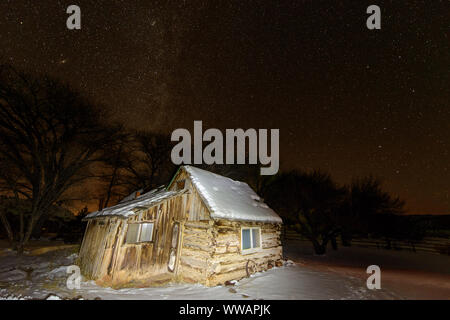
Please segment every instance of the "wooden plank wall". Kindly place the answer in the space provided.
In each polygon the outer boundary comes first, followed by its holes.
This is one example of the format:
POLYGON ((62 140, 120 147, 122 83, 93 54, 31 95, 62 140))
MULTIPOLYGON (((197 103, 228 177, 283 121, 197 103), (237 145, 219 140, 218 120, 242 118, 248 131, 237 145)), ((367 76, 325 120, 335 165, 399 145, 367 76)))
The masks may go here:
POLYGON ((95 219, 89 220, 83 243, 80 249, 80 268, 83 274, 89 278, 95 279, 102 275, 105 262, 111 254, 113 243, 112 243, 118 229, 123 225, 123 221, 115 217, 102 217, 95 219))
POLYGON ((123 283, 154 278, 155 276, 165 274, 167 278, 174 278, 177 272, 169 273, 167 267, 170 252, 172 235, 172 228, 175 222, 179 223, 184 222, 188 195, 185 193, 169 199, 158 205, 142 211, 126 220, 127 224, 131 223, 154 222, 153 241, 149 242, 132 244, 125 243, 126 235, 126 229, 119 235, 118 240, 119 244, 117 248, 116 253, 111 260, 111 267, 108 275, 113 283, 123 283))

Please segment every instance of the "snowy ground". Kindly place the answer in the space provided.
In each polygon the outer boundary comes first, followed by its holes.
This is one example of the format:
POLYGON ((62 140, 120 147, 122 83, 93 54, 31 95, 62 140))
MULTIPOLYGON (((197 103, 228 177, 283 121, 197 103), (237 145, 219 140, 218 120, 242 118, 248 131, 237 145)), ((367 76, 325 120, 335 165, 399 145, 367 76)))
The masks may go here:
POLYGON ((350 247, 340 247, 336 252, 330 249, 325 256, 318 256, 313 254, 312 249, 309 243, 300 241, 290 241, 284 248, 284 255, 298 264, 320 272, 329 272, 346 277, 357 278, 364 282, 369 275, 365 272, 369 265, 378 265, 381 270, 381 285, 382 289, 401 299, 441 299, 450 300, 450 256, 440 255, 430 253, 390 250, 372 248, 350 247))
POLYGON ((174 284, 163 287, 147 288, 130 288, 117 290, 98 286, 92 281, 82 281, 80 289, 71 290, 66 287, 67 273, 67 266, 72 265, 77 256, 77 246, 60 246, 56 243, 34 243, 25 256, 18 256, 8 249, 0 248, 0 299, 58 299, 62 298, 79 299, 185 299, 189 300, 214 299, 388 299, 450 299, 450 257, 399 252, 401 253, 373 249, 343 248, 336 252, 330 252, 325 258, 312 255, 307 244, 295 243, 286 246, 285 255, 295 262, 289 261, 282 267, 273 269, 236 282, 234 286, 221 286, 209 288, 200 285, 174 284), (366 286, 367 275, 364 269, 371 264, 379 264, 382 269, 382 290, 369 290, 366 286), (407 270, 401 263, 411 265, 412 261, 418 264, 407 270))

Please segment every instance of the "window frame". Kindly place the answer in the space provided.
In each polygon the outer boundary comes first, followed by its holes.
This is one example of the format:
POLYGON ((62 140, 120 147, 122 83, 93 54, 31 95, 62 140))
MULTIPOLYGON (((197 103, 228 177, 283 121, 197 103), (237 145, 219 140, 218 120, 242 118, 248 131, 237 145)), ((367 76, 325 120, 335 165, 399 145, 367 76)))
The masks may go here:
POLYGON ((262 242, 261 227, 241 227, 240 234, 240 242, 241 254, 248 254, 261 251, 262 249, 262 242), (250 230, 250 242, 251 248, 245 249, 243 247, 243 230, 250 230), (255 229, 257 229, 259 234, 259 246, 257 247, 253 247, 253 231, 251 231, 255 229))
POLYGON ((142 222, 138 224, 140 224, 139 231, 139 235, 138 240, 140 240, 136 243, 152 243, 153 241, 154 230, 155 224, 152 220, 152 222, 142 222), (142 225, 145 224, 151 224, 152 226, 152 230, 150 240, 143 241, 141 240, 142 230, 142 225))
POLYGON ((141 221, 143 222, 138 222, 128 223, 126 233, 124 239, 124 244, 129 245, 134 245, 144 243, 153 243, 153 242, 155 223, 154 221, 141 221), (152 228, 151 239, 146 241, 141 241, 142 229, 142 225, 144 224, 152 224, 152 228), (135 242, 127 242, 127 238, 129 230, 130 225, 138 225, 136 240, 135 242))
POLYGON ((124 241, 125 244, 130 244, 132 245, 138 243, 138 241, 137 241, 140 237, 140 228, 141 230, 139 223, 128 223, 127 225, 127 229, 125 234, 124 241), (129 242, 127 241, 128 237, 128 233, 130 230, 130 226, 133 225, 137 225, 136 239, 137 240, 133 242, 129 242))

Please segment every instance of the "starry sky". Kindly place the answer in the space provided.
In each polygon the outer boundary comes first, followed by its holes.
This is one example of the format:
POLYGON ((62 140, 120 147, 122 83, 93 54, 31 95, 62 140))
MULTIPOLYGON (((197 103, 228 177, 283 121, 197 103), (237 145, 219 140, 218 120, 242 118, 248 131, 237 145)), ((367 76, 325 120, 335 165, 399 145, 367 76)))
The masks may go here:
POLYGON ((280 162, 282 170, 319 168, 329 172, 339 183, 348 183, 354 177, 372 174, 383 180, 386 189, 406 200, 409 214, 450 214, 450 55, 449 51, 450 1, 336 1, 305 0, 287 1, 229 1, 75 0, 66 1, 48 0, 1 0, 0 5, 0 59, 32 73, 47 73, 66 81, 96 102, 116 120, 124 122, 129 128, 156 130, 169 133, 180 127, 193 130, 193 120, 203 120, 203 128, 280 128, 280 162), (368 30, 366 7, 375 3, 381 7, 381 30, 368 30), (71 3, 81 7, 81 30, 68 30, 66 9, 71 3))

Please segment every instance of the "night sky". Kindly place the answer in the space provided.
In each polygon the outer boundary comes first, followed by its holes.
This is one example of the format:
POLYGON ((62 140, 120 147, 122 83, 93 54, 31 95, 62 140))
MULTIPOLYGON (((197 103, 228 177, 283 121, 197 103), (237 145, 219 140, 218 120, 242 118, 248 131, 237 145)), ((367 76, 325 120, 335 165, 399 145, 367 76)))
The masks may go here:
POLYGON ((275 1, 111 1, 1 0, 0 5, 0 59, 28 71, 51 74, 66 81, 103 106, 104 110, 133 128, 170 132, 180 127, 192 130, 194 120, 203 120, 203 128, 280 128, 280 161, 282 169, 303 168, 318 168, 328 171, 341 183, 349 183, 353 177, 371 174, 383 179, 385 188, 405 199, 410 213, 450 213, 450 55, 449 51, 450 1, 423 1, 275 1), (81 6, 82 30, 69 31, 66 27, 66 8, 72 4, 81 6), (366 8, 372 4, 380 5, 382 11, 381 30, 368 30, 366 8))

